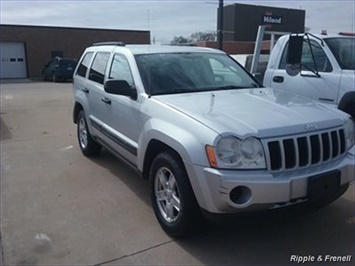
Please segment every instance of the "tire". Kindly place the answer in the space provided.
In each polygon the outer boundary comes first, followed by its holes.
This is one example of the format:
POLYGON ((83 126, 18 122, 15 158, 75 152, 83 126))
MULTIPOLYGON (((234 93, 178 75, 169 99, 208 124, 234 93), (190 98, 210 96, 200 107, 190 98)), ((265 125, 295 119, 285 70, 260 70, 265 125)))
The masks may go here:
POLYGON ((89 131, 86 120, 84 111, 82 110, 81 110, 78 115, 77 120, 77 135, 79 146, 82 152, 85 156, 90 157, 95 156, 99 154, 101 150, 101 145, 96 142, 92 137, 89 131))
POLYGON ((352 101, 345 107, 344 112, 345 112, 352 116, 353 119, 355 119, 355 101, 352 101))
POLYGON ((201 213, 195 197, 185 169, 179 156, 173 151, 167 151, 160 153, 154 160, 150 172, 150 178, 151 200, 154 211, 158 221, 166 233, 173 237, 180 238, 185 237, 192 233, 201 220, 201 213))

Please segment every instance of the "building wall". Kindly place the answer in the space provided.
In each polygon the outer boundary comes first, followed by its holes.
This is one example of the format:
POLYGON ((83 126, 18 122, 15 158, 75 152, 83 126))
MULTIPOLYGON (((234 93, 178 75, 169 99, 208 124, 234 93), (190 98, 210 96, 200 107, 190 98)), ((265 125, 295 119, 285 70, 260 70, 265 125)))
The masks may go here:
POLYGON ((150 44, 150 31, 119 30, 96 29, 78 28, 57 27, 35 26, 3 25, 0 25, 0 42, 21 42, 25 43, 27 67, 27 76, 30 78, 40 78, 44 66, 52 57, 56 52, 62 52, 63 57, 79 59, 85 48, 96 42, 109 41, 122 41, 128 44, 150 44))
POLYGON ((259 25, 266 25, 266 31, 293 32, 304 32, 305 24, 305 10, 281 8, 264 6, 259 6, 243 4, 232 4, 223 7, 224 15, 224 29, 223 27, 224 34, 223 36, 225 41, 255 41, 259 25))

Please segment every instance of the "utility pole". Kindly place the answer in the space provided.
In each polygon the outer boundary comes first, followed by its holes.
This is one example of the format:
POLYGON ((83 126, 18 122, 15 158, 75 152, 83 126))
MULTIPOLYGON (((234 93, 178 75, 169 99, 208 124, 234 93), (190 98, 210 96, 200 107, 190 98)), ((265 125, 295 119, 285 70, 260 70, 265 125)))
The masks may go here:
POLYGON ((218 49, 223 50, 223 10, 224 2, 223 0, 219 0, 218 16, 217 35, 217 39, 218 49))

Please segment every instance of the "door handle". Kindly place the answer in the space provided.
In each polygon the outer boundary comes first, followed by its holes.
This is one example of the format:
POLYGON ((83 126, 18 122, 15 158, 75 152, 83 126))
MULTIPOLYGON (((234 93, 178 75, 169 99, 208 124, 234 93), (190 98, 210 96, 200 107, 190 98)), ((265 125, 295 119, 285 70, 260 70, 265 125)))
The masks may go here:
POLYGON ((89 93, 89 89, 85 88, 82 88, 82 91, 86 93, 89 93))
POLYGON ((274 76, 273 78, 273 82, 278 83, 282 83, 284 81, 284 77, 282 76, 274 76))
POLYGON ((105 103, 111 105, 111 100, 110 99, 105 97, 105 98, 100 99, 105 103))

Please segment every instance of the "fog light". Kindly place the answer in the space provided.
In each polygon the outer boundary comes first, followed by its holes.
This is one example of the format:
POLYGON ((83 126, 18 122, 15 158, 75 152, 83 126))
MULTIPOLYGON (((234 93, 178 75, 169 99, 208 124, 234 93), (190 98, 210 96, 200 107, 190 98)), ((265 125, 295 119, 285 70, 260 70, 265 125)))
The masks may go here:
POLYGON ((248 187, 244 186, 237 186, 239 187, 235 187, 230 193, 230 197, 231 201, 237 204, 244 204, 248 202, 251 198, 252 194, 250 189, 248 187))

